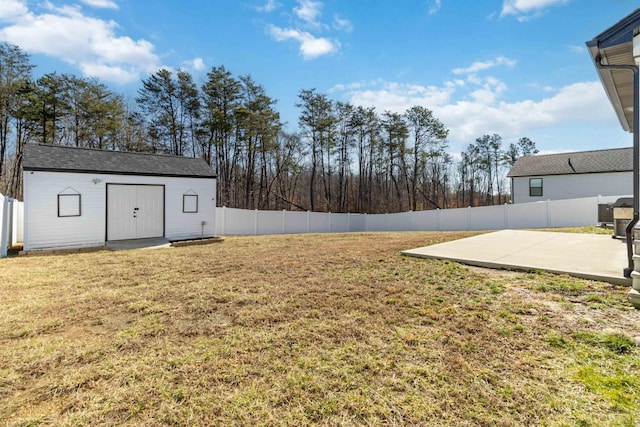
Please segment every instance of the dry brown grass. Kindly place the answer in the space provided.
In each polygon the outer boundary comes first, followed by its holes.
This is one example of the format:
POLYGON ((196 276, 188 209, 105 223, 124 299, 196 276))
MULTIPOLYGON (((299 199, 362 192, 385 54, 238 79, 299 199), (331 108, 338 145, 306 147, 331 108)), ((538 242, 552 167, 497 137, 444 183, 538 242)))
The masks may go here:
POLYGON ((402 257, 400 250, 463 237, 470 233, 382 233, 374 234, 302 235, 228 238, 223 244, 144 251, 102 252, 70 255, 8 258, 0 261, 0 420, 10 426, 45 425, 492 425, 635 425, 640 416, 640 352, 633 337, 640 336, 640 315, 625 304, 625 289, 559 276, 467 268, 454 263, 402 257))

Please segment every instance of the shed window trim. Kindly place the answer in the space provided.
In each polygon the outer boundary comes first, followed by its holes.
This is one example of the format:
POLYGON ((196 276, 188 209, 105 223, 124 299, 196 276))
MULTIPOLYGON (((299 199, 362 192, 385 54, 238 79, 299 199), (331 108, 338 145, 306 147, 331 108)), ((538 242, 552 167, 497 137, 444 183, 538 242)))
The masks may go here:
POLYGON ((529 181, 529 196, 532 197, 542 197, 543 195, 543 178, 530 178, 529 181))
POLYGON ((57 197, 58 204, 57 215, 59 217, 77 217, 81 216, 81 194, 58 194, 57 197))
POLYGON ((183 194, 183 213, 198 213, 198 195, 196 194, 183 194))

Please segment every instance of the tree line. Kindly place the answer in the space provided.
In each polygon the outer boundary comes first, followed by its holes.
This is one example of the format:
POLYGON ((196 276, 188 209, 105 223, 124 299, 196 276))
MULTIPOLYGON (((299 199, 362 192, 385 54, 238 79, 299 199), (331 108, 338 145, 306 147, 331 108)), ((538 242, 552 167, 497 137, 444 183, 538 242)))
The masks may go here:
POLYGON ((484 205, 507 202, 509 197, 505 174, 518 157, 536 153, 535 143, 525 137, 505 148, 499 135, 489 134, 478 137, 456 158, 448 152, 448 128, 427 107, 416 105, 401 113, 368 108, 334 100, 314 89, 303 89, 298 92, 298 132, 285 131, 275 101, 250 75, 235 76, 223 66, 212 67, 203 82, 197 83, 188 71, 161 69, 142 80, 135 100, 129 103, 99 80, 52 72, 34 80, 30 57, 18 47, 0 43, 0 192, 16 198, 22 196, 22 154, 26 143, 43 143, 88 148, 156 153, 204 158, 218 175, 218 205, 247 209, 293 209, 317 211, 374 213, 484 205))

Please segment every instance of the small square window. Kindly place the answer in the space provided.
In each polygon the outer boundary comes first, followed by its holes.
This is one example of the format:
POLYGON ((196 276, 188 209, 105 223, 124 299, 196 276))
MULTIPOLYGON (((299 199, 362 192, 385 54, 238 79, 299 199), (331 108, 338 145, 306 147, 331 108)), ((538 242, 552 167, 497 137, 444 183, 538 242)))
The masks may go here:
POLYGON ((533 197, 539 197, 543 196, 543 179, 541 178, 530 178, 529 182, 530 192, 530 196, 533 197))
POLYGON ((58 217, 70 217, 81 216, 81 194, 58 194, 58 217))
POLYGON ((198 211, 198 195, 187 194, 183 194, 183 213, 197 213, 198 211))

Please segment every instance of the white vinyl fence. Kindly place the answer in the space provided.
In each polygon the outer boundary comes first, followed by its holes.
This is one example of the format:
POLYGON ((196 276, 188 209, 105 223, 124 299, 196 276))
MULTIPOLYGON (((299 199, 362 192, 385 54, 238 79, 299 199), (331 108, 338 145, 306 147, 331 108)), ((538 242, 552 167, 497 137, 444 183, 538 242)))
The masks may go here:
POLYGON ((216 220, 216 235, 255 235, 301 233, 324 233, 386 231, 434 231, 489 230, 534 228, 550 228, 594 225, 598 224, 598 204, 615 202, 620 196, 595 197, 576 199, 481 207, 422 211, 386 214, 360 214, 246 210, 222 207, 217 209, 216 220))
MULTIPOLYGON (((216 235, 256 235, 302 233, 329 233, 383 231, 433 231, 488 230, 534 228, 548 228, 595 225, 598 223, 598 204, 615 202, 620 196, 599 197, 495 206, 409 212, 386 214, 359 214, 245 210, 222 207, 217 209, 216 218, 216 235)), ((24 203, 0 194, 0 257, 6 256, 8 248, 23 240, 24 203)))
POLYGON ((5 257, 9 248, 23 241, 23 229, 24 207, 24 203, 0 194, 0 258, 5 257))

